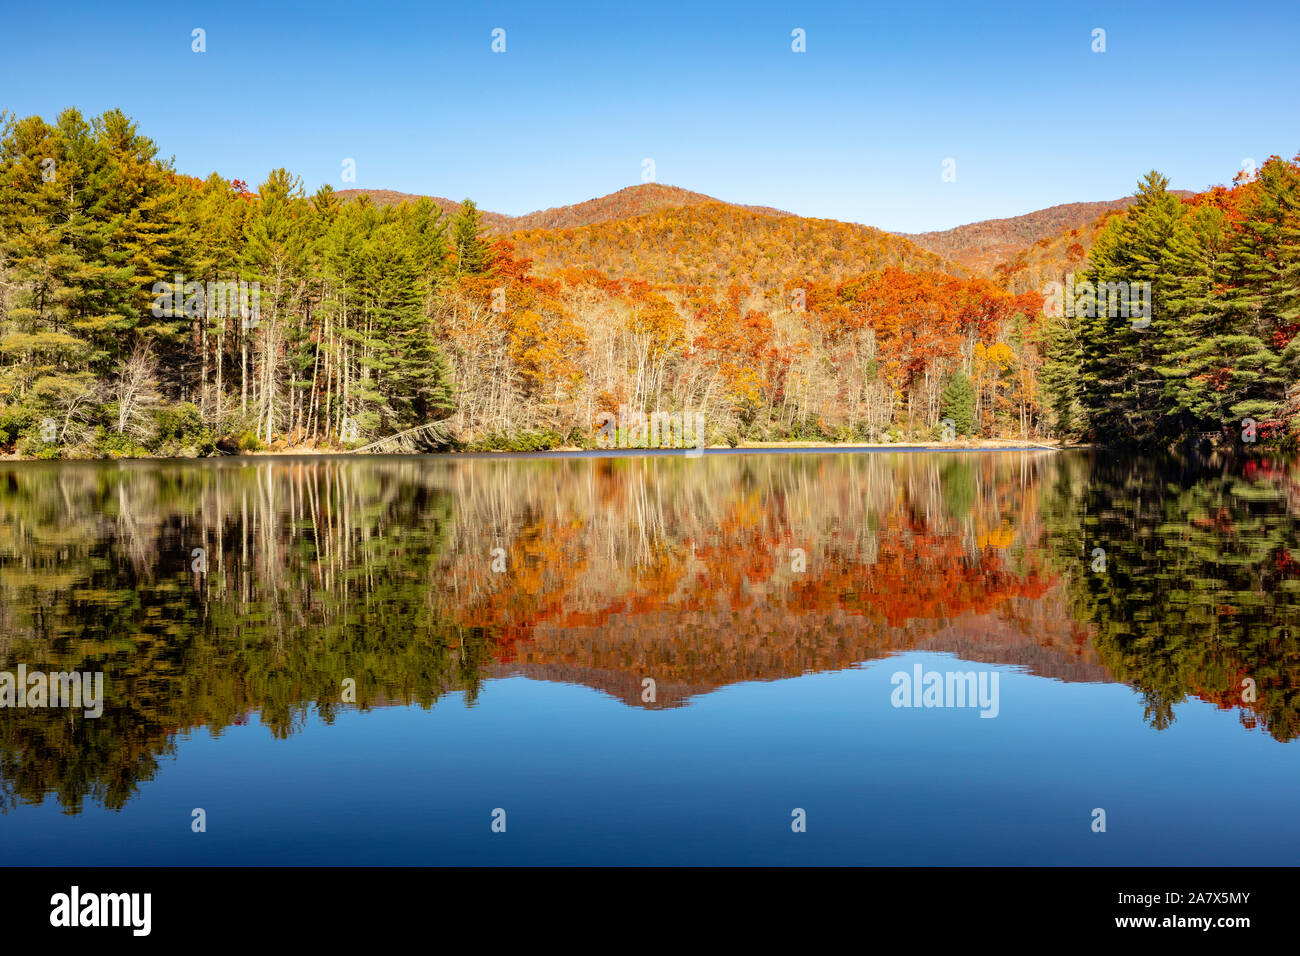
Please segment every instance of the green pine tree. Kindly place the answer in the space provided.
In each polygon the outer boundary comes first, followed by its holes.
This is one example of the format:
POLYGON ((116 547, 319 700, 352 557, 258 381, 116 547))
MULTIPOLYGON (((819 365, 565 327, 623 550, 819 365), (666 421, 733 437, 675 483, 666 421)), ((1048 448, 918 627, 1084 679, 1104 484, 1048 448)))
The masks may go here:
POLYGON ((457 274, 479 275, 487 272, 491 263, 490 248, 482 238, 483 227, 480 214, 474 202, 466 198, 452 225, 452 240, 457 259, 457 274))
POLYGON ((941 417, 952 420, 957 434, 965 436, 972 435, 975 430, 974 412, 975 402, 974 390, 968 377, 959 369, 950 375, 941 396, 941 417))

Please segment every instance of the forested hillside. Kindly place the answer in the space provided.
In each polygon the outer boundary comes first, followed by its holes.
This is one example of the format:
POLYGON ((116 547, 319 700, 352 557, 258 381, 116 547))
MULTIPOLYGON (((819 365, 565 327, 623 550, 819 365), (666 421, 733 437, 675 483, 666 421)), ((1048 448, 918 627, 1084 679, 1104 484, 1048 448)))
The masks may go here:
POLYGON ((1048 240, 1070 230, 1086 226, 1107 212, 1124 209, 1133 202, 1133 196, 1111 201, 1063 204, 1015 217, 987 220, 963 225, 947 230, 901 235, 918 245, 976 272, 987 273, 1000 263, 1012 258, 1035 243, 1048 240))
MULTIPOLYGON (((663 209, 722 202, 713 197, 672 186, 655 183, 647 183, 622 189, 611 194, 571 205, 556 207, 516 216, 481 210, 480 215, 486 232, 491 235, 502 235, 516 231, 538 229, 573 228, 655 212, 663 209)), ((364 195, 377 205, 391 205, 416 202, 425 197, 388 190, 344 189, 337 192, 342 199, 354 199, 364 195)), ((450 216, 460 213, 461 203, 431 195, 432 202, 450 216)), ((737 208, 786 217, 791 214, 767 207, 729 204, 737 208)))
POLYGON ((274 169, 257 188, 213 174, 204 180, 179 175, 131 120, 116 110, 88 120, 70 109, 56 119, 4 117, 0 146, 0 453, 47 457, 197 455, 267 448, 356 448, 406 433, 395 447, 526 448, 596 445, 602 414, 625 416, 658 412, 701 416, 707 443, 763 439, 898 440, 955 435, 1169 442, 1186 431, 1230 433, 1243 415, 1265 422, 1264 440, 1283 438, 1295 426, 1285 403, 1294 372, 1297 272, 1296 164, 1274 159, 1254 181, 1183 200, 1149 177, 1130 212, 1115 214, 1084 261, 1082 241, 1065 248, 1081 279, 1154 284, 1151 329, 1140 334, 1121 321, 1082 319, 1088 304, 1071 300, 1059 315, 1044 307, 1045 284, 961 276, 961 269, 897 236, 861 226, 726 204, 673 187, 638 186, 586 204, 533 214, 533 221, 585 226, 517 229, 496 237, 473 202, 344 200, 327 185, 308 197, 292 172, 274 169))
POLYGON ((1083 226, 1070 228, 1058 234, 1040 239, 1007 260, 996 265, 993 270, 993 277, 1002 286, 1013 292, 1041 289, 1049 282, 1063 282, 1067 273, 1079 271, 1087 267, 1088 254, 1104 226, 1110 219, 1123 215, 1122 210, 1112 210, 1101 215, 1095 220, 1083 226))
POLYGON ((616 278, 696 285, 715 285, 735 282, 769 289, 792 280, 840 281, 887 267, 955 271, 939 257, 880 230, 836 221, 774 215, 719 203, 666 208, 658 212, 574 229, 527 230, 510 234, 513 242, 541 271, 552 272, 565 268, 596 269, 616 278))
MULTIPOLYGON (((978 274, 988 275, 1002 264, 1016 261, 1022 256, 1030 256, 1032 251, 1053 243, 1065 235, 1076 236, 1110 213, 1128 208, 1137 197, 1129 196, 1117 200, 1061 204, 1016 217, 986 220, 963 225, 947 230, 913 234, 898 233, 914 243, 978 274)), ((1190 192, 1174 191, 1179 196, 1191 196, 1190 192)))

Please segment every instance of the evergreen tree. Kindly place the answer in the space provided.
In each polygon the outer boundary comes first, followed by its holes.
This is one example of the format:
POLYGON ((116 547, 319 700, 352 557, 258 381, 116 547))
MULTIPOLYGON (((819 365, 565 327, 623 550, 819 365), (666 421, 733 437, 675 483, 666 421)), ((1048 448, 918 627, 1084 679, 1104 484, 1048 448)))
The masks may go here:
POLYGON ((950 375, 941 396, 941 418, 952 419, 957 434, 965 436, 973 434, 975 429, 974 413, 975 401, 974 390, 968 377, 959 369, 950 375))
POLYGON ((1205 343, 1212 341, 1217 331, 1217 316, 1210 298, 1214 283, 1213 262, 1226 237, 1224 218, 1220 210, 1202 206, 1181 216, 1167 240, 1161 257, 1157 299, 1160 310, 1160 325, 1151 360, 1153 374, 1163 382, 1158 395, 1152 398, 1151 431, 1145 438, 1172 443, 1193 438, 1208 427, 1218 429, 1209 400, 1213 397, 1205 392, 1205 343))
POLYGON ((1043 386, 1047 394, 1047 403, 1051 412, 1053 432, 1064 440, 1077 440, 1087 425, 1086 411, 1081 402, 1080 366, 1083 352, 1077 320, 1073 315, 1051 316, 1047 332, 1046 361, 1042 377, 1043 386))
POLYGON ((480 237, 483 231, 480 214, 474 202, 466 198, 455 219, 452 228, 453 247, 456 253, 458 274, 478 275, 488 271, 491 260, 489 245, 480 237))
POLYGON ((1222 333, 1218 343, 1225 366, 1212 382, 1230 395, 1231 426, 1245 416, 1261 421, 1277 416, 1291 386, 1296 380, 1295 349, 1286 349, 1300 329, 1300 166, 1271 156, 1261 169, 1242 208, 1243 217, 1230 249, 1218 261, 1220 291, 1215 300, 1222 314, 1222 333))
POLYGON ((1086 411, 1088 431, 1101 442, 1142 443, 1158 437, 1163 414, 1160 398, 1165 382, 1155 369, 1163 364, 1171 327, 1178 321, 1168 302, 1170 276, 1165 272, 1166 250, 1185 227, 1186 212, 1180 199, 1167 191, 1168 179, 1153 171, 1140 182, 1136 200, 1126 216, 1111 220, 1098 237, 1090 256, 1090 267, 1079 282, 1073 302, 1065 303, 1078 319, 1081 344, 1080 395, 1086 411))

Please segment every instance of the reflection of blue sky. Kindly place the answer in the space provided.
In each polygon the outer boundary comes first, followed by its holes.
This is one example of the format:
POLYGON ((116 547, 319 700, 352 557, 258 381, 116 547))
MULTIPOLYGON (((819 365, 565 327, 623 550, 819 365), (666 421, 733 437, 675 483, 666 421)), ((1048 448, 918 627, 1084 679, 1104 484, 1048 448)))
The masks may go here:
POLYGON ((912 653, 851 670, 725 687, 671 710, 636 709, 589 688, 512 678, 488 682, 475 707, 450 694, 430 711, 401 707, 342 713, 332 727, 315 721, 287 740, 275 740, 258 723, 227 728, 218 739, 198 730, 119 813, 88 802, 80 817, 61 816, 55 801, 0 817, 7 859, 55 864, 167 863, 342 864, 520 863, 1289 864, 1300 835, 1294 804, 1300 773, 1293 747, 1240 727, 1236 715, 1192 699, 1178 706, 1176 724, 1160 733, 1145 725, 1141 697, 1121 684, 1065 684, 1000 666, 1000 716, 982 720, 974 709, 894 709, 889 676, 918 662, 932 670, 988 668, 943 655, 912 653), (200 805, 208 811, 208 833, 190 833, 190 810, 200 805), (790 833, 790 811, 807 809, 808 833, 790 833), (1090 832, 1092 808, 1107 809, 1108 833, 1090 832), (507 834, 490 833, 490 812, 507 809, 507 834))

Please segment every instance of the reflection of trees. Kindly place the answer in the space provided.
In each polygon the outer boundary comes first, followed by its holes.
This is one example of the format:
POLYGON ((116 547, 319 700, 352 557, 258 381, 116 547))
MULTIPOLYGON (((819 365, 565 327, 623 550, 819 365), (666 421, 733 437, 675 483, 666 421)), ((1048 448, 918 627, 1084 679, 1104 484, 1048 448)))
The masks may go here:
POLYGON ((313 701, 328 721, 339 705, 343 678, 355 678, 359 705, 397 699, 428 706, 450 688, 475 694, 490 653, 485 632, 445 625, 428 596, 439 584, 434 570, 449 517, 449 498, 426 481, 396 485, 388 475, 323 463, 253 466, 15 468, 0 487, 0 660, 8 670, 23 660, 31 669, 105 671, 107 704, 99 720, 85 720, 57 710, 0 712, 0 770, 5 802, 39 800, 50 787, 72 813, 87 795, 111 807, 123 806, 138 782, 152 777, 175 732, 206 724, 214 734, 256 709, 275 735, 284 737, 300 725, 313 701), (201 577, 190 570, 192 548, 207 548, 209 573, 201 577))
POLYGON ((666 688, 656 707, 738 680, 770 679, 841 667, 941 638, 973 644, 994 661, 1022 646, 1097 670, 1055 601, 1059 591, 1041 556, 1037 488, 1057 468, 1052 455, 705 456, 596 459, 298 459, 172 464, 13 466, 0 471, 0 669, 105 670, 106 708, 98 721, 55 711, 0 711, 0 794, 7 805, 52 793, 72 813, 88 798, 119 808, 171 752, 175 735, 203 726, 216 735, 255 711, 276 736, 288 736, 316 709, 329 721, 339 710, 343 679, 355 679, 359 707, 398 702, 430 706, 450 690, 474 700, 485 677, 504 668, 598 686, 639 705, 640 677, 653 675, 666 688), (507 573, 492 573, 491 551, 500 546, 507 555, 507 573), (191 571, 192 549, 206 549, 207 574, 191 571), (794 548, 807 552, 807 571, 791 569, 794 548))
MULTIPOLYGON (((531 463, 537 478, 529 479, 520 462, 461 463, 454 471, 455 497, 473 514, 516 516, 491 532, 508 553, 512 576, 492 575, 484 561, 457 563, 457 602, 448 615, 503 635, 500 659, 527 674, 592 683, 631 703, 638 702, 641 676, 671 683, 679 692, 660 696, 659 707, 680 704, 683 697, 739 680, 770 679, 847 666, 913 646, 955 620, 1012 619, 1053 587, 1032 544, 1041 533, 1032 489, 1051 456, 822 456, 663 458, 531 463), (791 563, 794 548, 806 551, 807 571, 797 573, 791 563)), ((485 554, 492 543, 481 523, 458 522, 453 553, 485 554)), ((1083 655, 1067 635, 1060 636, 1062 653, 1083 655)))
POLYGON ((1225 707, 1238 707, 1246 727, 1261 726, 1280 741, 1300 736, 1300 645, 1297 641, 1300 571, 1291 552, 1298 542, 1295 473, 1268 463, 1253 462, 1211 470, 1172 462, 1157 465, 1078 457, 1067 459, 1046 497, 1044 512, 1056 564, 1069 581, 1075 614, 1096 627, 1095 647, 1115 677, 1138 688, 1146 697, 1147 720, 1160 729, 1174 721, 1173 707, 1191 694, 1225 707), (1091 572, 1092 548, 1106 549, 1106 572, 1091 572), (1256 680, 1258 701, 1243 702, 1244 678, 1256 680))

